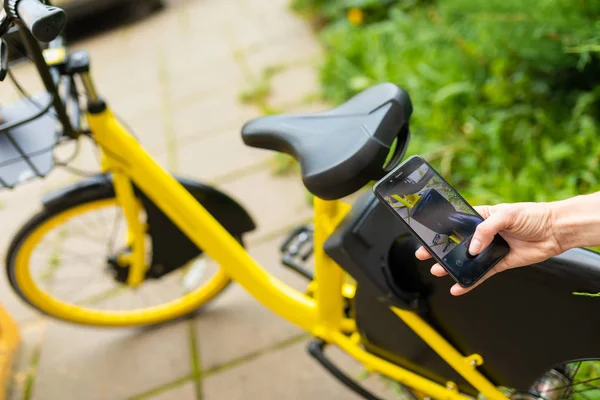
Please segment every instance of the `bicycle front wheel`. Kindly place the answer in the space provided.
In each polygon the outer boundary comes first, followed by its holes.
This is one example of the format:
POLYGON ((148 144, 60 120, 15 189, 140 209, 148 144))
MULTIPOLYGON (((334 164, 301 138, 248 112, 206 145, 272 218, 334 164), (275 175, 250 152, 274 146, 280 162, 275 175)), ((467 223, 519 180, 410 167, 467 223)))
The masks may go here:
MULTIPOLYGON (((182 266, 155 279, 147 277, 142 284, 135 287, 126 284, 127 269, 116 262, 128 247, 127 229, 122 210, 114 196, 105 193, 87 197, 85 201, 44 210, 32 218, 17 234, 8 251, 6 264, 9 281, 16 293, 25 301, 42 312, 59 319, 80 324, 100 326, 130 326, 159 324, 191 313, 211 300, 226 288, 230 280, 221 267, 204 254, 182 266)), ((151 260, 151 239, 146 238, 147 260, 151 260)), ((142 208, 140 219, 145 222, 145 213, 142 208)))

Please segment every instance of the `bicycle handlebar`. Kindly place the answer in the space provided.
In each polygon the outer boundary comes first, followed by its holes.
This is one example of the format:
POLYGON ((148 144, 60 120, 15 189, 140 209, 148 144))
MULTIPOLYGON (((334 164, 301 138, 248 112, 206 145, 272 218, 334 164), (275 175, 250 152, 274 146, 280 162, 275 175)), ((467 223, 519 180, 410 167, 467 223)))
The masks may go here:
POLYGON ((59 36, 66 23, 66 13, 62 9, 44 4, 41 0, 6 0, 7 4, 7 11, 12 18, 19 19, 37 40, 44 42, 50 42, 59 36))

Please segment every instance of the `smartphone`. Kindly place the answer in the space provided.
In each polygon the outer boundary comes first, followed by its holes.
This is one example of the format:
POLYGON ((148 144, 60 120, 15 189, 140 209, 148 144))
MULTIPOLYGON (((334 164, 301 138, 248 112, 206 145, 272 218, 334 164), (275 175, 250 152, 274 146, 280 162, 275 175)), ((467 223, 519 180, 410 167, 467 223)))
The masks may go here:
POLYGON ((484 219, 448 184, 423 158, 413 155, 374 185, 374 193, 389 209, 401 221, 459 285, 466 287, 472 286, 481 278, 509 252, 508 243, 497 234, 492 243, 480 254, 473 256, 468 252, 470 241, 478 225, 484 219))

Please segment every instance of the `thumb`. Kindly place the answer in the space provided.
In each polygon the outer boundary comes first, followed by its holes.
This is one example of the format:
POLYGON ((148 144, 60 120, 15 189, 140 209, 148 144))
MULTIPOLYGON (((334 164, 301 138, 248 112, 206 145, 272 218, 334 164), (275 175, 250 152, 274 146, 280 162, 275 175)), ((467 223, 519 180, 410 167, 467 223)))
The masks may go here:
POLYGON ((504 211, 500 211, 495 213, 478 225, 470 243, 469 252, 472 255, 477 255, 487 248, 493 240, 496 234, 510 227, 512 223, 512 218, 510 214, 504 211))

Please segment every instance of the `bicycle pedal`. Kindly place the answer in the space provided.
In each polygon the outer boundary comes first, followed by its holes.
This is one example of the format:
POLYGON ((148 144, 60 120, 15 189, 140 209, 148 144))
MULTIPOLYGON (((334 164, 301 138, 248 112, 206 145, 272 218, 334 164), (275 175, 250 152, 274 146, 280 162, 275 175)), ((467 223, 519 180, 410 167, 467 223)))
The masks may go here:
POLYGON ((313 281, 313 274, 304 265, 313 254, 313 248, 314 230, 312 225, 303 225, 293 230, 284 241, 280 248, 282 254, 281 263, 285 266, 293 270, 308 279, 313 281))

